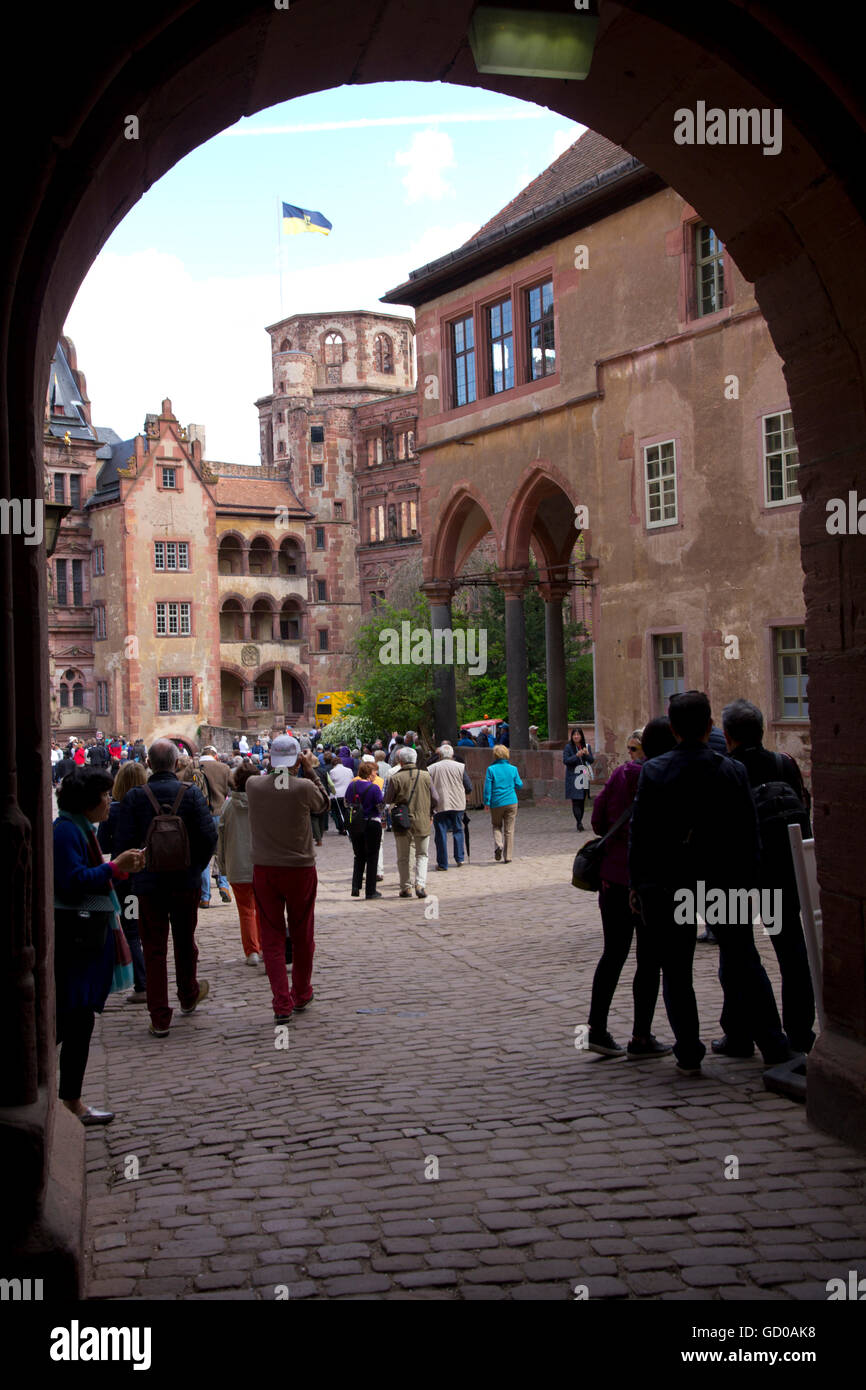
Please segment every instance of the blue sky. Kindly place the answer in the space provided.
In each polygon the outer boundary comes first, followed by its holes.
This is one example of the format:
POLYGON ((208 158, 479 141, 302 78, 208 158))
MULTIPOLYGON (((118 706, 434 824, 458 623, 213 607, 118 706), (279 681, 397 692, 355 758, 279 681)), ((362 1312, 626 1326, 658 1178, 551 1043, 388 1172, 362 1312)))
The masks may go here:
POLYGON ((493 93, 444 84, 390 83, 323 91, 258 113, 203 145, 172 168, 129 213, 92 266, 66 321, 93 404, 93 420, 130 437, 167 395, 181 421, 205 424, 210 459, 250 464, 258 463, 258 426, 253 401, 270 390, 269 342, 263 327, 294 312, 382 307, 377 300, 415 268, 461 244, 583 132, 557 113, 493 93), (282 200, 321 212, 334 224, 331 235, 277 236, 278 203, 282 200))

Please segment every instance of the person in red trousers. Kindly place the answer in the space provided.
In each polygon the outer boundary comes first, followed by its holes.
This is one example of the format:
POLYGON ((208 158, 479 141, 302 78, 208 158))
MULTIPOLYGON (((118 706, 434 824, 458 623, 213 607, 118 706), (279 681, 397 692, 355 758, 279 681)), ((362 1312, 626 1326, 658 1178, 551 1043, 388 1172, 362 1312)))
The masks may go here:
POLYGON ((259 917, 262 950, 273 997, 274 1022, 280 1024, 288 1022, 294 1012, 306 1008, 313 997, 311 982, 314 948, 314 914, 317 886, 317 876, 310 815, 322 815, 329 807, 329 798, 312 769, 318 761, 310 749, 301 754, 299 741, 291 735, 279 735, 271 744, 269 774, 250 778, 246 785, 253 866, 253 886, 259 917), (292 982, 290 988, 286 963, 286 917, 292 949, 292 982))

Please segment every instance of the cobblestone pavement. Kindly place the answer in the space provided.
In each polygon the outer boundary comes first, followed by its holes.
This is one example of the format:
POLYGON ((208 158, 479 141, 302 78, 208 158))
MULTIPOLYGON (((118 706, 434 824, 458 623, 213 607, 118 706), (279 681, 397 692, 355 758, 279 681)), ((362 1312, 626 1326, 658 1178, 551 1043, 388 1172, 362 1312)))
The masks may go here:
MULTIPOLYGON (((330 832, 320 853, 314 1004, 289 1024, 287 1050, 277 1050, 266 975, 244 963, 234 905, 200 913, 201 972, 212 992, 197 1014, 176 1019, 167 1041, 149 1037, 145 1009, 111 999, 94 1035, 84 1098, 118 1112, 110 1128, 88 1130, 90 1296, 122 1298, 324 1298, 573 1299, 580 1283, 594 1299, 824 1299, 826 1280, 866 1269, 865 1159, 807 1126, 803 1107, 763 1090, 760 1061, 707 1060, 704 1079, 678 1076, 671 1059, 638 1064, 575 1050, 575 1025, 584 1024, 601 935, 596 899, 569 886, 571 860, 578 838, 564 803, 520 810, 514 864, 495 864, 487 816, 472 815, 472 866, 428 876, 440 916, 428 921, 431 901, 398 899, 393 836, 386 834, 384 898, 370 903, 349 897, 351 854, 347 841, 330 832)), ((696 976, 704 1041, 719 1034, 715 948, 698 946, 696 976)), ((610 1031, 623 1044, 630 1034, 633 954, 614 1001, 610 1031)), ((660 999, 655 1026, 659 1038, 671 1037, 660 999)), ((774 953, 765 937, 760 947, 777 984, 774 953)))

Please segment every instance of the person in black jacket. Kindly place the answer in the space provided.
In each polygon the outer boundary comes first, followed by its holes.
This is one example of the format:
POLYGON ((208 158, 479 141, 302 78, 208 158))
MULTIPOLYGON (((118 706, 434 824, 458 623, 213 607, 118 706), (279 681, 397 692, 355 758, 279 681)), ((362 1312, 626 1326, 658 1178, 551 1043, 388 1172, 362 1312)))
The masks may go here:
MULTIPOLYGON (((683 920, 676 901, 687 890, 695 904, 702 890, 754 889, 759 883, 760 843, 756 810, 742 764, 711 751, 706 745, 712 723, 709 701, 701 691, 671 696, 668 715, 678 747, 643 764, 632 813, 629 852, 629 880, 636 907, 646 924, 655 931, 662 963, 664 1002, 676 1040, 674 1051, 680 1072, 697 1075, 706 1050, 700 1039, 692 972, 695 943, 695 918, 683 920)), ((738 1038, 754 1038, 769 1066, 791 1056, 770 983, 754 943, 752 924, 713 925, 720 948, 719 976, 725 1000, 725 1015, 738 1038)))
POLYGON ((146 969, 147 1004, 151 1016, 150 1033, 160 1038, 168 1035, 173 1011, 168 1004, 167 973, 167 951, 169 924, 173 938, 178 996, 183 1013, 192 1013, 208 993, 208 981, 197 981, 198 952, 195 939, 202 873, 216 849, 217 829, 208 805, 197 787, 179 781, 175 773, 179 749, 170 739, 159 739, 149 748, 148 761, 152 774, 146 787, 133 787, 119 804, 113 842, 119 849, 144 846, 149 827, 156 814, 147 790, 151 791, 163 810, 170 810, 182 786, 186 788, 177 813, 183 821, 189 838, 190 865, 187 869, 157 873, 145 869, 137 875, 136 888, 139 900, 139 924, 146 969))
MULTIPOLYGON (((782 1009, 783 1025, 793 1050, 808 1054, 814 1042, 815 1002, 805 940, 800 915, 800 903, 790 845, 771 846, 765 838, 762 844, 761 886, 782 892, 781 930, 771 933, 770 938, 776 954, 782 978, 782 1009)), ((787 782, 808 812, 810 800, 797 762, 788 755, 775 753, 763 747, 764 719, 761 710, 749 701, 739 699, 726 706, 722 713, 723 728, 730 757, 744 766, 751 788, 770 782, 787 782)), ((712 1044, 714 1050, 725 1055, 751 1056, 754 1050, 751 1037, 737 1037, 733 1031, 735 1025, 723 1010, 721 1021, 725 1036, 712 1044)))

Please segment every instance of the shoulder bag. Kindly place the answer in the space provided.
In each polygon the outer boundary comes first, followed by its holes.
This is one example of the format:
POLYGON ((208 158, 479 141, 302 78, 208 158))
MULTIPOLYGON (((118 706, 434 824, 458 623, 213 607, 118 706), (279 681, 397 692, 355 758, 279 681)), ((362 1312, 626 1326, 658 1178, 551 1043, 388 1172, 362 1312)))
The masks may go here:
POLYGON ((407 833, 411 827, 411 808, 420 774, 420 768, 416 772, 411 792, 407 802, 393 805, 391 809, 391 818, 392 830, 398 833, 407 833))
POLYGON ((586 842, 575 856, 572 873, 572 885, 579 889, 592 892, 599 892, 601 885, 601 864, 606 844, 621 827, 630 819, 633 807, 632 802, 603 836, 586 842))

